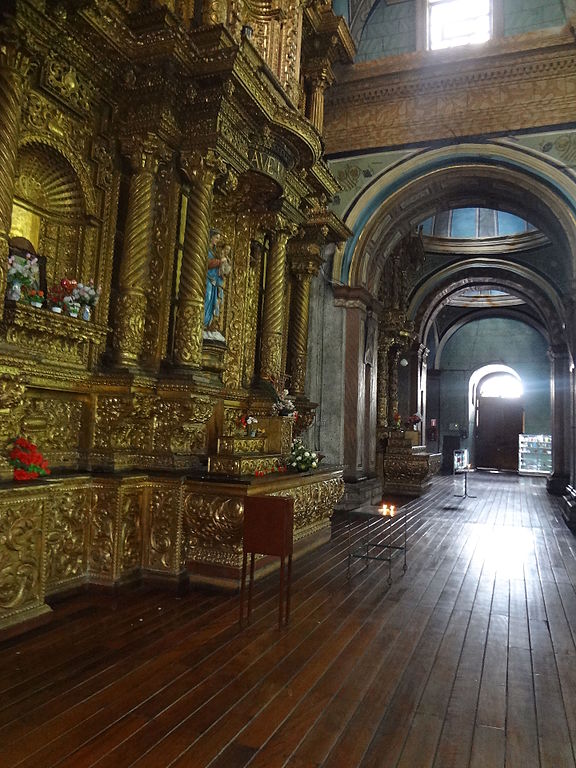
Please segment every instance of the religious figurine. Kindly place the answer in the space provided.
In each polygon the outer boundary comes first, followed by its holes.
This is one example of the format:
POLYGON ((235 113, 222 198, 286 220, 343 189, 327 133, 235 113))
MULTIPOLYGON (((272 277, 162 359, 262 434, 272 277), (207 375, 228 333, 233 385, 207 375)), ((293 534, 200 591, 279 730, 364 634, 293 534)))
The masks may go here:
MULTIPOLYGON (((221 234, 219 230, 215 229, 210 229, 210 242, 208 254, 208 265, 205 300, 204 315, 204 321, 205 333, 211 333, 206 331, 214 319, 219 316, 221 304, 223 299, 223 291, 224 277, 231 273, 231 265, 229 257, 231 250, 230 246, 223 246, 220 256, 216 253, 216 249, 221 238, 221 234)), ((218 332, 219 337, 222 335, 218 332)))

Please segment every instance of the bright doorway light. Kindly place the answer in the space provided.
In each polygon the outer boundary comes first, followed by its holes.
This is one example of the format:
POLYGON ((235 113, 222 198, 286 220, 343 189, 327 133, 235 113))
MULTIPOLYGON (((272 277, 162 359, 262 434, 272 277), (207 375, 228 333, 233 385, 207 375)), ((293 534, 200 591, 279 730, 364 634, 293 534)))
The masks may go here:
POLYGON ((428 0, 428 14, 429 48, 435 50, 475 43, 483 43, 491 38, 491 0, 428 0))
POLYGON ((484 380, 480 387, 479 395, 482 397, 519 398, 523 395, 523 387, 521 381, 517 378, 509 374, 498 374, 490 377, 484 380))

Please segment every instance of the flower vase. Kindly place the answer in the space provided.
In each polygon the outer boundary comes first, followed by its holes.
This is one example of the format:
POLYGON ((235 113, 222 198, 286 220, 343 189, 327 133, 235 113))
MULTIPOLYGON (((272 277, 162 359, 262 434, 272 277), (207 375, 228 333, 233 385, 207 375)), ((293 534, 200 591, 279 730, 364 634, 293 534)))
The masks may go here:
POLYGON ((81 310, 81 316, 82 320, 87 321, 91 320, 91 309, 89 305, 83 305, 82 309, 81 310))
POLYGON ((249 435, 249 436, 253 438, 256 437, 256 430, 250 430, 249 435))
POLYGON ((42 302, 34 301, 32 301, 31 304, 32 307, 38 308, 42 308, 42 302))
POLYGON ((58 306, 52 306, 51 309, 52 312, 57 314, 61 314, 62 312, 62 307, 58 306))
POLYGON ((9 284, 9 288, 7 294, 7 299, 14 301, 19 301, 21 297, 21 284, 17 282, 9 284))

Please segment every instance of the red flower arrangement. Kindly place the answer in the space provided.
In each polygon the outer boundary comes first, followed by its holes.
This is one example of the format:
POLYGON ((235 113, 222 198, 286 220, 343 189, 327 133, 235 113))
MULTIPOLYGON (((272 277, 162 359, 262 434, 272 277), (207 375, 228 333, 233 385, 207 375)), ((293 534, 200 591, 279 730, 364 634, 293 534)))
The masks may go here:
POLYGON ((9 455, 9 461, 14 469, 14 479, 19 481, 32 479, 50 474, 50 470, 46 460, 38 449, 36 445, 23 437, 18 437, 13 442, 13 447, 9 455))
POLYGON ((269 474, 276 473, 284 473, 288 471, 286 465, 274 465, 274 466, 264 469, 254 471, 254 477, 263 477, 269 474))

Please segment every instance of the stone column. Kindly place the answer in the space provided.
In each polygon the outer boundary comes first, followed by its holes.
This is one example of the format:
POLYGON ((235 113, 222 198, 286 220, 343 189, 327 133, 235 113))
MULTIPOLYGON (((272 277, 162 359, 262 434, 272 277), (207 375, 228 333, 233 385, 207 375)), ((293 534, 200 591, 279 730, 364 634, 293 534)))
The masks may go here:
POLYGON ((290 388, 291 393, 298 396, 304 395, 307 364, 308 332, 311 279, 318 274, 319 264, 319 254, 314 258, 294 258, 291 264, 291 268, 294 278, 289 329, 289 354, 291 383, 290 388))
POLYGON ((0 46, 0 318, 2 317, 4 304, 3 298, 6 290, 7 262, 9 251, 8 242, 11 223, 21 118, 22 105, 30 63, 27 57, 17 49, 9 45, 0 46))
POLYGON ((155 179, 158 168, 158 149, 156 145, 143 143, 138 146, 129 146, 132 168, 132 176, 130 181, 127 216, 124 237, 124 243, 119 278, 119 296, 117 301, 113 343, 117 365, 133 367, 138 364, 143 344, 147 304, 146 293, 149 288, 147 284, 149 259, 152 247, 155 189, 155 179))
POLYGON ((551 395, 552 417, 552 475, 547 482, 548 492, 560 494, 565 490, 566 486, 570 481, 570 444, 571 440, 570 429, 571 398, 570 385, 570 356, 566 346, 551 348, 548 353, 551 365, 551 395))
POLYGON ((429 351, 424 345, 418 343, 411 351, 409 358, 411 366, 410 377, 410 388, 409 415, 419 412, 421 419, 421 423, 416 427, 421 434, 420 443, 425 445, 425 428, 426 408, 425 397, 421 398, 421 393, 425 391, 426 384, 427 362, 429 351))
POLYGON ((362 289, 351 289, 347 287, 337 287, 334 292, 335 298, 335 306, 343 308, 346 316, 343 343, 345 347, 343 441, 344 479, 355 483, 368 476, 368 471, 364 463, 366 441, 371 441, 371 436, 366 433, 366 371, 365 358, 366 324, 368 310, 372 297, 362 289))
POLYGON ((224 163, 211 151, 205 157, 196 152, 184 158, 183 169, 193 184, 193 192, 188 201, 180 280, 178 309, 176 319, 174 346, 174 361, 178 366, 199 369, 202 364, 202 349, 204 324, 204 303, 206 291, 207 265, 211 225, 214 183, 217 176, 225 170, 224 163))
POLYGON ((284 302, 286 271, 286 246, 289 238, 293 231, 285 222, 277 221, 275 230, 272 235, 272 239, 266 270, 261 347, 260 378, 281 381, 283 372, 281 368, 282 360, 282 339, 284 324, 285 300, 284 302))
POLYGON ((420 403, 421 427, 421 443, 426 444, 427 440, 426 427, 428 419, 427 418, 427 409, 426 405, 427 401, 427 373, 428 359, 430 352, 428 348, 421 344, 420 351, 420 361, 419 394, 419 399, 422 392, 422 399, 420 403))

